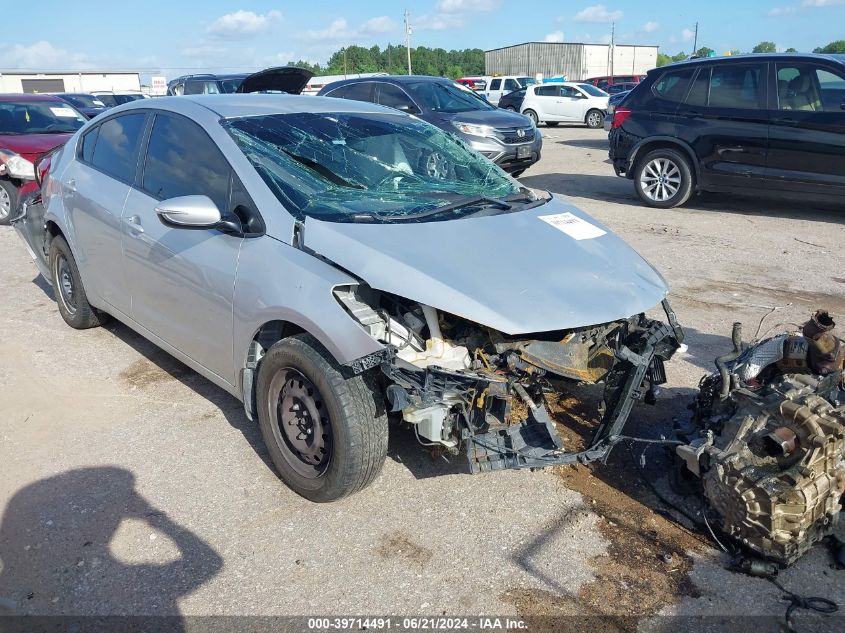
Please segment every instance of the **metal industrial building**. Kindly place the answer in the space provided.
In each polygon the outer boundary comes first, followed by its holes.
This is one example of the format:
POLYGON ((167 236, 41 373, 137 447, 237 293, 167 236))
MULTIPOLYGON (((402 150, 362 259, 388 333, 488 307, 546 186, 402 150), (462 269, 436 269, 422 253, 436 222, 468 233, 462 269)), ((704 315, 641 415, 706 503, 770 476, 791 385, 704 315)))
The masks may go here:
POLYGON ((140 91, 141 87, 139 72, 123 71, 45 71, 41 72, 17 70, 0 71, 0 93, 21 93, 80 92, 107 91, 140 91))
POLYGON ((487 75, 519 75, 551 77, 563 75, 570 80, 580 80, 597 76, 612 75, 643 74, 657 65, 658 46, 593 44, 573 43, 530 42, 506 47, 485 51, 485 66, 487 75), (611 47, 614 51, 611 60, 611 47))

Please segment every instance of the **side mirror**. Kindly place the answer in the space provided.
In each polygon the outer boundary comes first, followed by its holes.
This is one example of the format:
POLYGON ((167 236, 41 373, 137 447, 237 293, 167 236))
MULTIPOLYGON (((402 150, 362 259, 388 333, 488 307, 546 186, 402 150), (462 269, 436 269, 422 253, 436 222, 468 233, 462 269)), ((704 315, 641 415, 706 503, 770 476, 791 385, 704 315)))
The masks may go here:
POLYGON ((845 110, 845 99, 844 98, 841 104, 840 107, 843 110, 845 110))
POLYGON ((415 115, 420 114, 420 110, 415 105, 411 104, 398 105, 397 109, 405 113, 415 115))
POLYGON ((161 222, 165 225, 174 228, 199 229, 215 229, 225 232, 241 232, 241 227, 229 220, 223 220, 220 211, 215 204, 209 197, 202 195, 192 195, 171 198, 160 203, 155 210, 161 222))

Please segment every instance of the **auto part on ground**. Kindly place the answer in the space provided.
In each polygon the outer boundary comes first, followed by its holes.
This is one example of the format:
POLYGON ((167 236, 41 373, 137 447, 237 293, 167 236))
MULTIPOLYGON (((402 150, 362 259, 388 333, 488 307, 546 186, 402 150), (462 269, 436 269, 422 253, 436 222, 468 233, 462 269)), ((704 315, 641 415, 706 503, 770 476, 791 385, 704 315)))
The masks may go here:
MULTIPOLYGON (((335 288, 335 297, 372 336, 387 345, 391 355, 377 359, 386 380, 385 391, 390 410, 413 424, 421 443, 443 446, 454 453, 465 451, 472 472, 590 462, 608 457, 636 401, 654 402, 660 384, 665 382, 664 364, 681 344, 684 335, 667 301, 662 302, 671 326, 638 314, 626 320, 569 330, 510 337, 494 330, 363 285, 335 288), (552 388, 549 379, 605 385, 601 422, 589 446, 581 452, 567 452, 543 402, 543 391, 552 388)), ((374 364, 357 362, 355 367, 363 371, 374 364)))
POLYGON ((722 532, 755 555, 785 565, 793 563, 814 544, 832 534, 840 516, 845 485, 845 385, 843 379, 845 344, 833 334, 835 323, 828 313, 820 310, 803 326, 802 331, 778 335, 746 347, 741 344, 741 324, 734 324, 733 338, 734 350, 716 360, 718 371, 702 379, 690 426, 679 431, 680 438, 690 443, 677 447, 676 452, 689 471, 699 478, 706 505, 717 515, 722 532))

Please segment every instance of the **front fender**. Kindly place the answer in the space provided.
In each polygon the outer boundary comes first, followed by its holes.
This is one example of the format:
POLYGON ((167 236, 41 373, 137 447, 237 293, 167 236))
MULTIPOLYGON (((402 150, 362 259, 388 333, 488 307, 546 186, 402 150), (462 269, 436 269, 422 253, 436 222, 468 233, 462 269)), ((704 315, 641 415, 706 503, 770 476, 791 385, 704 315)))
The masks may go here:
POLYGON ((234 295, 234 375, 238 376, 246 365, 250 346, 257 333, 264 324, 276 321, 288 322, 313 335, 340 364, 348 364, 355 360, 383 349, 383 345, 374 339, 356 322, 352 319, 334 297, 333 287, 361 283, 357 279, 313 255, 266 235, 260 238, 244 240, 239 259, 234 295))

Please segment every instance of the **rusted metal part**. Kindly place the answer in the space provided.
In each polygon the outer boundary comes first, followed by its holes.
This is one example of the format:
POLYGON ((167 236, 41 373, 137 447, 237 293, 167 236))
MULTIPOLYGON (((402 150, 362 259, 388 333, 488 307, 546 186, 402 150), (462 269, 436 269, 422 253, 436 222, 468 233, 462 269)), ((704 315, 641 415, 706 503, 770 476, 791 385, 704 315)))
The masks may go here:
POLYGON ((689 444, 678 447, 677 453, 688 470, 701 478, 704 497, 711 510, 718 514, 721 530, 750 552, 785 565, 791 564, 816 543, 830 535, 839 521, 845 476, 845 387, 841 360, 813 357, 813 349, 822 346, 821 352, 837 350, 841 342, 833 334, 834 322, 826 312, 819 311, 807 322, 801 335, 773 337, 743 350, 734 358, 724 358, 720 371, 704 378, 694 407, 693 428, 684 430, 682 436, 689 444))

